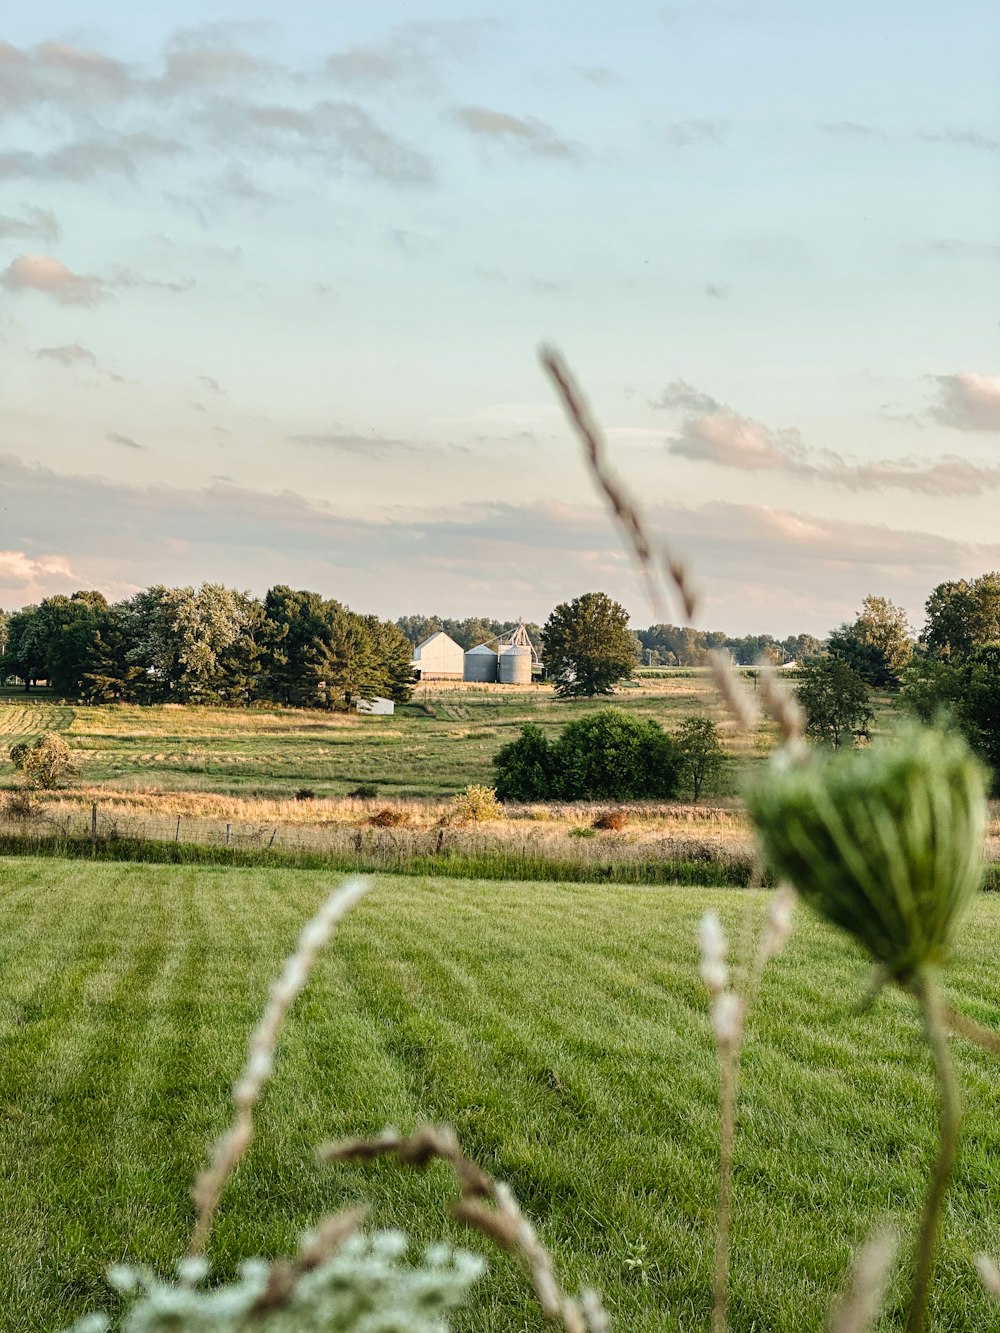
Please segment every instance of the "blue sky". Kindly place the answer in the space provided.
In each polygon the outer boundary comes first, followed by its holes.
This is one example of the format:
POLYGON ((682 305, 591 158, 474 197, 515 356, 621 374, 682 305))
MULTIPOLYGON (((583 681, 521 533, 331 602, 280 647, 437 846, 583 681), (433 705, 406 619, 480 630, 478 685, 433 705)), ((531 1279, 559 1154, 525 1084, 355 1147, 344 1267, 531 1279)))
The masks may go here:
POLYGON ((736 631, 826 631, 874 591, 904 604, 916 625, 932 584, 1000 566, 1000 354, 1000 108, 995 73, 1000 21, 995 5, 721 3, 694 4, 455 4, 111 6, 47 3, 6 15, 0 37, 0 328, 4 409, 0 418, 0 606, 89 585, 119 596, 147 583, 222 580, 260 592, 277 580, 318 589, 364 611, 544 617, 556 602, 599 587, 626 601, 637 624, 651 619, 626 555, 602 513, 535 357, 540 340, 555 342, 576 370, 607 430, 617 464, 705 588, 704 624, 736 631))

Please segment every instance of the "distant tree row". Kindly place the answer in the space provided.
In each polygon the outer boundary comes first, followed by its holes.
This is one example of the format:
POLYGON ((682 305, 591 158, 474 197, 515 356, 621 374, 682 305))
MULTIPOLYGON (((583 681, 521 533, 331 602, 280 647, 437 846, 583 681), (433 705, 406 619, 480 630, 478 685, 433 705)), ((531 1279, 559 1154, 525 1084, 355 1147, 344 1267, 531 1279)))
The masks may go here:
MULTIPOLYGON (((715 649, 727 649, 739 665, 754 665, 762 660, 780 664, 789 660, 802 661, 819 654, 825 646, 822 640, 808 634, 792 635, 780 641, 767 634, 732 637, 720 631, 704 631, 667 624, 656 624, 648 628, 629 632, 634 638, 636 664, 657 666, 700 666, 707 662, 709 652, 715 649)), ((412 615, 400 617, 395 623, 414 645, 440 629, 467 650, 516 629, 518 622, 479 617, 456 619, 434 616, 412 615)), ((526 627, 535 645, 541 644, 542 628, 529 622, 526 627)))
MULTIPOLYGON (((461 619, 433 616, 412 615, 399 618, 394 622, 414 647, 436 632, 443 631, 465 650, 487 643, 516 629, 520 622, 476 617, 461 619)), ((528 622, 525 626, 530 638, 537 646, 540 642, 541 630, 536 623, 528 622)))
POLYGON ((27 690, 43 679, 58 695, 96 702, 113 701, 247 704, 257 700, 311 707, 340 708, 376 694, 402 701, 409 697, 412 678, 410 643, 396 625, 354 611, 317 593, 276 585, 261 599, 221 585, 205 584, 198 589, 154 586, 113 604, 93 590, 51 597, 7 616, 2 629, 1 675, 19 677, 27 690))
POLYGON ((810 634, 793 635, 779 641, 769 634, 749 635, 741 637, 728 636, 723 631, 701 631, 693 628, 660 623, 635 632, 641 646, 641 659, 644 665, 678 666, 705 666, 712 651, 724 650, 729 652, 737 665, 755 665, 765 661, 777 665, 791 661, 802 662, 819 655, 825 646, 821 640, 810 634))

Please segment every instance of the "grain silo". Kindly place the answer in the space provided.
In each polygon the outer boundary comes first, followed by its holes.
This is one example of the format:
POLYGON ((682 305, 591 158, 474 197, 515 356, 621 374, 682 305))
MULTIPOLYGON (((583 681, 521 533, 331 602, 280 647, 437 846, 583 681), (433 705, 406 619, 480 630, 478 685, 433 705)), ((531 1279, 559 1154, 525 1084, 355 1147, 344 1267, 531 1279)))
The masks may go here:
POLYGON ((486 644, 481 644, 465 652, 464 656, 463 679, 468 682, 493 683, 497 682, 498 664, 498 653, 486 644))
POLYGON ((498 659, 498 679, 501 684, 531 684, 533 655, 530 647, 513 644, 503 648, 498 659))

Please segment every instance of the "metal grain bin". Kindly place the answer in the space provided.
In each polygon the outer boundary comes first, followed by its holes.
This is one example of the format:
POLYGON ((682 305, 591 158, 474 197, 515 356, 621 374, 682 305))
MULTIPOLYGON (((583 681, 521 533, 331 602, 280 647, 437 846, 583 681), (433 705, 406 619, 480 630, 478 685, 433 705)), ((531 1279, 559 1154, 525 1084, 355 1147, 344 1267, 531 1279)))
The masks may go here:
POLYGON ((499 657, 499 682, 507 684, 531 684, 532 655, 531 648, 513 645, 505 649, 499 657))
POLYGON ((493 683, 497 682, 498 660, 498 653, 485 644, 481 644, 467 651, 464 655, 463 680, 468 681, 487 683, 493 683))

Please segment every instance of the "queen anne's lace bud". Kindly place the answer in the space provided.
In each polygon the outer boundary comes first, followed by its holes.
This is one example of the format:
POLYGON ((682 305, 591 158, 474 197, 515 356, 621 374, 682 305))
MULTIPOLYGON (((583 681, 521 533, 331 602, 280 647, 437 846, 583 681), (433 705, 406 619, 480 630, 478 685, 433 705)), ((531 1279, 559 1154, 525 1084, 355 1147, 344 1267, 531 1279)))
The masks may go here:
POLYGON ((896 980, 906 983, 925 966, 939 963, 946 957, 962 914, 982 881, 985 802, 983 771, 960 736, 913 725, 901 731, 892 744, 773 764, 748 793, 748 805, 768 861, 776 876, 789 880, 804 900, 825 917, 856 937, 896 980))

